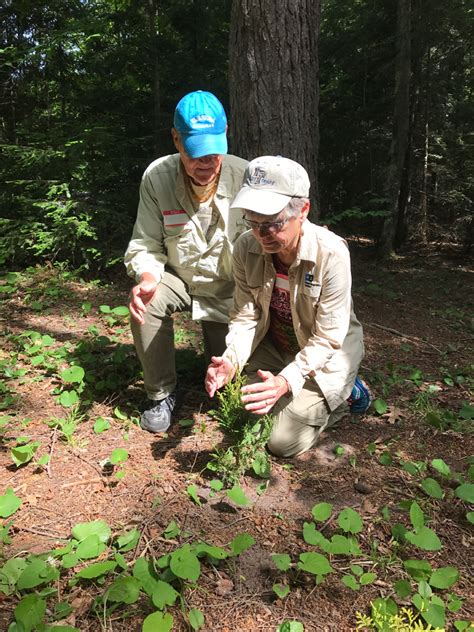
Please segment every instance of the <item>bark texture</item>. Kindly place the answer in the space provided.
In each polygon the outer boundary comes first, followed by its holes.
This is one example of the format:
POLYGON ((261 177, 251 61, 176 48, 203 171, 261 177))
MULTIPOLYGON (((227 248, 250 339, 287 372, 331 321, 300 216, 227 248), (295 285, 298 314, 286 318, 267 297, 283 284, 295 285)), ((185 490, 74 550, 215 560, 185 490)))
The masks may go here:
POLYGON ((312 219, 316 219, 318 205, 317 162, 319 139, 318 113, 319 93, 318 45, 320 18, 320 0, 234 0, 232 6, 230 37, 230 100, 231 120, 229 135, 232 152, 250 160, 260 155, 282 155, 297 161, 307 169, 311 182, 312 219))
POLYGON ((401 195, 405 162, 408 154, 407 150, 409 137, 410 115, 411 44, 411 0, 398 0, 397 9, 397 52, 395 72, 394 115, 390 160, 387 172, 387 182, 386 187, 389 206, 389 215, 384 222, 378 245, 378 256, 386 257, 393 251, 395 244, 397 229, 400 219, 400 215, 403 211, 401 195))

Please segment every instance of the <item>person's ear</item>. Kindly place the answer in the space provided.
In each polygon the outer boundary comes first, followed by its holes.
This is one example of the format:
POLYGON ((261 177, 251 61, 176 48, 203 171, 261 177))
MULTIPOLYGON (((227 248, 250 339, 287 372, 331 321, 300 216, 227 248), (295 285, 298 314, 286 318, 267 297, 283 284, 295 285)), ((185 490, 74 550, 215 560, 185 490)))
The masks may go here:
POLYGON ((305 204, 301 210, 301 211, 300 217, 301 221, 307 220, 306 219, 309 213, 310 208, 310 204, 309 199, 305 204))
POLYGON ((181 143, 180 136, 176 129, 174 128, 172 128, 171 133, 173 141, 175 146, 178 151, 180 150, 181 143))

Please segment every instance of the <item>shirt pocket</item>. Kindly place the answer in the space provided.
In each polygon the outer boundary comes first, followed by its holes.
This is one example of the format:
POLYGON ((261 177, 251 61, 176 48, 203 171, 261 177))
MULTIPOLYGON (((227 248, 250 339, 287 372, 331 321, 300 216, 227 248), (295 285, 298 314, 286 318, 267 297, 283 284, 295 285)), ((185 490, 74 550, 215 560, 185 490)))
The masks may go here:
POLYGON ((165 236, 164 240, 168 258, 168 263, 174 267, 191 267, 197 264, 201 256, 201 250, 197 241, 195 232, 191 221, 189 223, 176 234, 165 236))

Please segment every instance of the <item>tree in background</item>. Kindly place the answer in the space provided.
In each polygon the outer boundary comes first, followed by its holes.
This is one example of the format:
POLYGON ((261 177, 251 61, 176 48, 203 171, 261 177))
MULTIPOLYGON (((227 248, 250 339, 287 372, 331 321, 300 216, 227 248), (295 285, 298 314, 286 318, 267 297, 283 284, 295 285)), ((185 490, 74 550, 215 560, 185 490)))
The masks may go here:
POLYGON ((408 242, 438 239, 468 239, 473 196, 473 156, 470 138, 473 117, 471 44, 473 36, 467 1, 412 0, 411 21, 411 60, 409 72, 409 107, 407 147, 399 190, 398 206, 390 201, 387 186, 390 163, 395 98, 397 45, 404 34, 400 31, 397 38, 396 4, 375 0, 362 0, 356 4, 347 0, 325 0, 323 4, 320 43, 321 77, 320 119, 321 141, 319 154, 321 195, 324 222, 334 224, 337 231, 349 234, 354 231, 378 239, 387 211, 398 213, 394 240, 390 239, 391 247, 400 248, 408 242))
POLYGON ((317 162, 319 137, 318 120, 318 42, 320 15, 319 0, 234 0, 232 7, 229 46, 231 124, 230 129, 233 151, 249 160, 260 155, 282 155, 297 161, 305 167, 311 179, 313 220, 316 216, 318 199, 317 162))

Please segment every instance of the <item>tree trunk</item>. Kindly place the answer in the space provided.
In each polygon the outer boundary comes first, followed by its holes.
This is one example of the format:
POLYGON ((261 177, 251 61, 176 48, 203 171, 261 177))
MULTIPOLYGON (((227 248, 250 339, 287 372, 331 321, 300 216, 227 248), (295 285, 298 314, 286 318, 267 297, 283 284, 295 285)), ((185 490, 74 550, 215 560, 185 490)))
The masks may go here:
POLYGON ((318 212, 318 201, 317 162, 319 139, 319 121, 318 117, 319 85, 318 47, 320 16, 320 0, 234 0, 232 6, 230 34, 230 90, 231 120, 229 135, 232 152, 250 160, 261 155, 281 155, 295 160, 303 165, 308 172, 311 182, 312 219, 316 220, 318 212))
POLYGON ((160 80, 159 65, 158 42, 158 37, 156 29, 156 22, 158 10, 158 0, 148 0, 147 5, 148 27, 148 33, 150 45, 151 59, 151 84, 153 99, 153 119, 152 123, 153 137, 153 143, 156 156, 159 154, 160 120, 160 80))
POLYGON ((397 53, 395 67, 394 119, 386 186, 389 214, 383 225, 377 249, 379 256, 386 257, 394 250, 395 241, 400 212, 401 195, 403 175, 407 153, 410 116, 410 103, 409 99, 410 89, 411 55, 411 0, 398 0, 397 15, 397 53))

